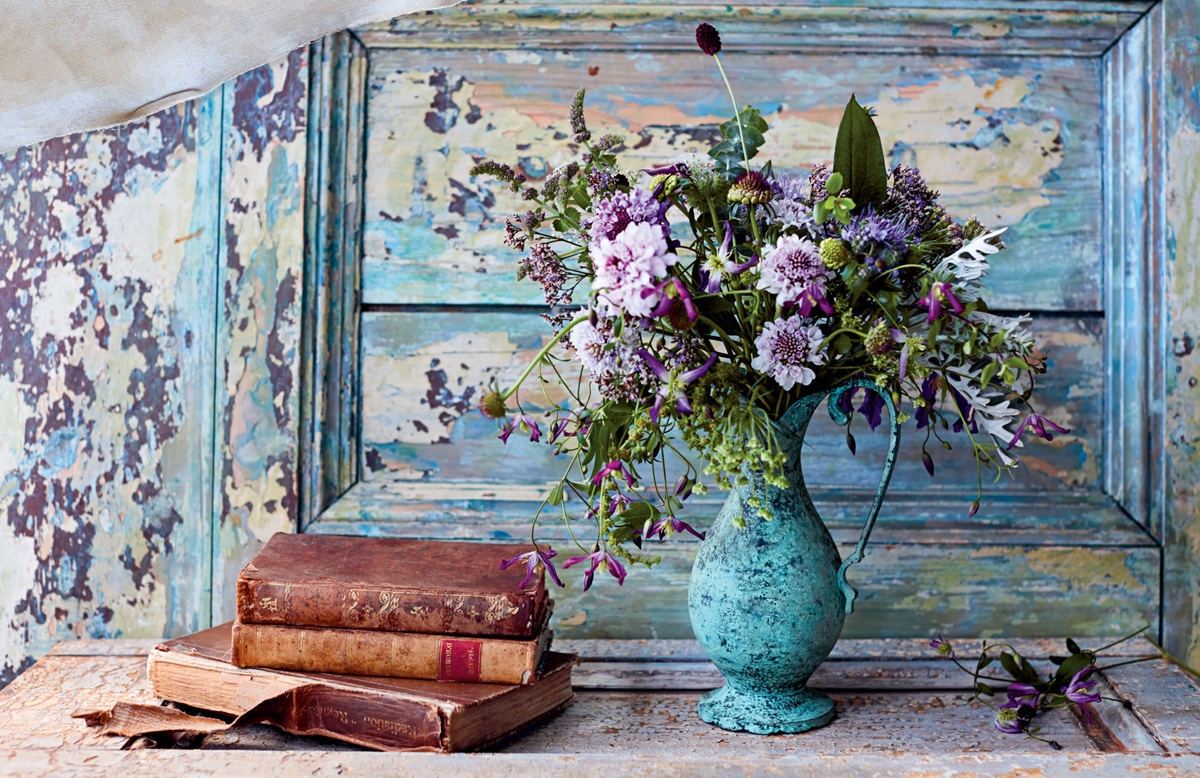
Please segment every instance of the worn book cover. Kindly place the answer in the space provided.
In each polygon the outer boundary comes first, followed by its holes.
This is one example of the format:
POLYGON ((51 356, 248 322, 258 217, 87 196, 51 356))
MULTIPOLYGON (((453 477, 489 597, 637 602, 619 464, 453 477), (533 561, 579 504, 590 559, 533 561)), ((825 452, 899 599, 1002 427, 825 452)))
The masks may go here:
POLYGON ((500 561, 529 551, 528 544, 500 544, 277 533, 240 573, 237 584, 237 614, 239 622, 451 635, 535 638, 542 622, 548 598, 541 569, 526 589, 519 588, 526 574, 523 563, 500 571, 500 561))
POLYGON ((386 678, 237 667, 231 663, 232 622, 191 635, 162 643, 149 653, 148 672, 153 691, 158 697, 201 709, 242 717, 239 722, 266 721, 296 735, 321 735, 383 750, 451 752, 474 749, 503 738, 568 704, 572 699, 570 671, 576 657, 548 651, 542 675, 534 684, 509 685, 386 678))
POLYGON ((533 639, 467 637, 350 629, 336 629, 277 625, 234 623, 231 662, 237 667, 261 667, 300 671, 452 681, 511 684, 530 684, 536 679, 552 637, 548 621, 552 608, 546 607, 541 630, 533 639))

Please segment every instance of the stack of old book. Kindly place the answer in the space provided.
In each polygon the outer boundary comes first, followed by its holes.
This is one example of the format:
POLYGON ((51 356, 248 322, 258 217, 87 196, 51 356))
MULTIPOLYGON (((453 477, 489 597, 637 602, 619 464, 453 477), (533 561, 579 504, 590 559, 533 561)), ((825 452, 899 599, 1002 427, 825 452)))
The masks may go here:
POLYGON ((541 570, 524 589, 525 565, 500 570, 498 562, 529 550, 513 545, 289 534, 276 534, 238 577, 236 622, 158 645, 149 659, 150 681, 158 697, 195 707, 273 723, 294 734, 320 734, 383 749, 456 751, 476 748, 504 737, 568 704, 572 698, 570 672, 575 657, 549 651, 551 607, 541 570))

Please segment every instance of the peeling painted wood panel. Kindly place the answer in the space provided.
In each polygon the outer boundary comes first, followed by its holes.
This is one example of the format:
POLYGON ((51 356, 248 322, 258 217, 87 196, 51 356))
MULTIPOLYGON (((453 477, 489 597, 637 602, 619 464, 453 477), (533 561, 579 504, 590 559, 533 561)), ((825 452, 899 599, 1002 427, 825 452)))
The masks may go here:
MULTIPOLYGON (((483 417, 476 407, 483 387, 493 377, 503 385, 512 383, 550 336, 550 329, 539 315, 515 313, 424 313, 368 313, 363 315, 362 440, 366 479, 387 475, 433 482, 474 480, 534 484, 557 479, 568 459, 553 456, 550 446, 532 444, 515 434, 505 446, 496 438, 498 424, 483 417)), ((1037 319, 1033 332, 1050 350, 1050 370, 1034 402, 1073 431, 1048 444, 1039 439, 1020 449, 1025 466, 1016 479, 1006 477, 986 487, 986 492, 1029 488, 1099 490, 1103 391, 1102 323, 1101 319, 1051 316, 1037 319)), ((806 481, 811 485, 875 488, 887 450, 884 429, 873 435, 860 415, 850 427, 858 440, 858 456, 852 456, 845 445, 846 428, 834 426, 825 414, 818 414, 806 438, 806 481)), ((893 483, 897 489, 928 487, 932 482, 920 463, 925 431, 906 429, 893 483)), ((930 448, 938 468, 937 486, 967 488, 976 483, 976 469, 967 447, 948 453, 933 439, 930 448)), ((531 380, 518 398, 530 412, 548 407, 540 387, 531 380)), ((550 401, 566 400, 564 390, 548 387, 550 401)), ((573 381, 574 362, 563 373, 573 381)), ((952 446, 961 443, 960 436, 948 435, 952 446)))
MULTIPOLYGON (((971 543, 941 541, 938 529, 911 529, 880 519, 865 561, 851 571, 851 582, 859 591, 855 614, 847 617, 844 638, 898 638, 936 635, 1042 637, 1070 635, 1117 636, 1158 621, 1160 550, 1152 544, 1095 546, 1011 543, 1001 534, 978 529, 971 543)), ((643 553, 663 560, 650 571, 635 567, 621 588, 608 576, 598 576, 589 592, 582 592, 578 579, 567 576, 568 589, 554 591, 557 604, 552 625, 559 639, 680 639, 692 637, 686 590, 698 543, 673 539, 647 545, 643 553)), ((467 525, 457 522, 342 522, 321 520, 310 531, 338 534, 467 539, 528 538, 527 525, 467 525)), ((855 522, 838 523, 830 527, 843 558, 853 551, 860 529, 855 522)), ((538 536, 560 550, 573 551, 573 543, 557 522, 549 519, 539 527, 538 536)), ((587 544, 592 540, 582 525, 575 532, 587 544)), ((705 527, 709 521, 701 518, 696 524, 705 527)))
POLYGON ((1162 26, 1162 82, 1159 87, 1164 98, 1162 133, 1165 186, 1159 195, 1164 213, 1161 325, 1164 333, 1156 345, 1166 357, 1162 372, 1152 376, 1156 396, 1163 396, 1163 435, 1166 464, 1159 495, 1152 496, 1166 514, 1164 587, 1165 591, 1164 613, 1167 647, 1193 666, 1200 664, 1200 354, 1195 345, 1200 336, 1200 58, 1197 47, 1200 36, 1200 18, 1193 0, 1164 0, 1160 15, 1148 17, 1162 26))
MULTIPOLYGON (((1012 545, 1037 546, 1157 547, 1153 539, 1133 523, 1110 498, 1100 495, 1011 491, 987 496, 978 515, 967 519, 963 506, 975 498, 973 492, 945 489, 909 491, 889 490, 871 540, 878 544, 930 544, 940 546, 1012 545)), ((528 536, 528 521, 553 485, 453 484, 427 486, 409 481, 381 479, 358 484, 325 512, 312 531, 342 534, 457 539, 522 539, 528 536)), ((855 543, 874 491, 827 488, 812 489, 813 502, 837 542, 855 543)), ((708 528, 726 498, 716 490, 708 495, 694 495, 685 505, 685 519, 699 530, 708 528)), ((571 535, 556 515, 538 524, 539 539, 567 541, 571 535)), ((687 534, 674 542, 695 543, 687 534)))
MULTIPOLYGON (((1104 672, 1106 679, 1121 696, 1134 704, 1136 713, 1145 723, 1156 740, 1171 752, 1200 752, 1200 684, 1177 666, 1164 662, 1152 662, 1116 668, 1104 672)), ((1150 649, 1144 642, 1143 647, 1150 649)))
POLYGON ((357 411, 358 407, 359 265, 361 242, 361 188, 365 170, 362 157, 365 107, 366 52, 353 36, 343 31, 312 43, 308 106, 313 126, 308 134, 305 235, 306 247, 305 298, 301 373, 304 398, 300 424, 300 442, 303 486, 297 521, 302 528, 358 478, 357 411))
POLYGON ((0 158, 0 380, 0 547, 0 686, 65 637, 173 636, 202 627, 207 619, 212 478, 214 312, 216 304, 221 102, 211 94, 114 130, 69 136, 11 152, 0 158))
MULTIPOLYGON (((697 53, 579 52, 548 47, 543 51, 478 51, 374 50, 369 91, 363 302, 369 304, 456 303, 525 304, 542 302, 537 284, 515 282, 515 253, 502 245, 504 219, 524 205, 484 176, 474 180, 466 173, 477 159, 490 156, 517 163, 535 183, 570 157, 568 106, 577 88, 588 87, 588 117, 594 132, 616 132, 629 138, 622 163, 636 170, 686 158, 716 134, 716 125, 731 110, 709 59, 697 53)), ((1000 255, 989 281, 993 308, 1093 311, 1101 309, 1101 73, 1098 60, 865 56, 731 54, 725 58, 740 100, 761 108, 772 126, 761 154, 787 168, 806 170, 814 163, 829 161, 842 105, 851 91, 878 110, 881 137, 892 162, 918 166, 942 193, 944 204, 961 219, 975 213, 990 224, 1009 225, 1009 250, 1000 255)))
POLYGON ((212 615, 215 624, 234 614, 234 581, 243 566, 275 531, 294 531, 298 496, 297 430, 299 406, 298 376, 303 260, 303 215, 306 154, 307 49, 299 50, 241 76, 222 87, 225 135, 223 146, 219 316, 216 358, 217 384, 217 456, 215 477, 214 556, 212 615))
POLYGON ((872 51, 927 53, 931 48, 945 54, 1012 53, 1066 53, 1083 56, 1100 54, 1137 19, 1149 3, 1051 3, 971 2, 944 3, 794 2, 770 1, 729 4, 703 1, 677 4, 651 4, 642 0, 609 3, 561 3, 551 6, 522 2, 501 4, 466 4, 439 14, 409 16, 364 26, 356 32, 371 46, 396 46, 506 47, 685 49, 688 45, 687 34, 701 21, 718 25, 726 50, 776 50, 783 47, 823 50, 869 46, 872 51))

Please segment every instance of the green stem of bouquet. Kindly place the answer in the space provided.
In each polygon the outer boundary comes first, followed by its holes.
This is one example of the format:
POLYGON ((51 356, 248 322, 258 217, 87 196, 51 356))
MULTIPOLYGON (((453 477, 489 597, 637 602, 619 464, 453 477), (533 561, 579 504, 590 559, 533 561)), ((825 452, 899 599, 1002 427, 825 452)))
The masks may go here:
POLYGON ((501 399, 507 401, 519 388, 532 371, 550 351, 567 333, 577 325, 588 320, 589 316, 585 315, 579 317, 572 321, 557 334, 547 345, 542 348, 509 390, 501 394, 501 399))
POLYGON ((734 120, 738 127, 743 152, 743 156, 747 171, 750 169, 749 161, 749 157, 740 120, 740 111, 730 83, 728 80, 718 55, 714 53, 713 58, 716 62, 720 73, 725 84, 729 92, 735 113, 734 120))

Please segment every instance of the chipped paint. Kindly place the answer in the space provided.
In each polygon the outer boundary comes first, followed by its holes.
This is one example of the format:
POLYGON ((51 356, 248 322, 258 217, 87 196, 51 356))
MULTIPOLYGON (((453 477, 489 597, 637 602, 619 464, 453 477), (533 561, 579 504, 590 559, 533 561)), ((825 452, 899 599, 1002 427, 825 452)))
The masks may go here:
POLYGON ((4 555, 0 555, 1 685, 57 640, 74 636, 162 635, 198 627, 206 616, 203 590, 208 508, 203 442, 211 435, 211 324, 215 290, 214 245, 202 230, 217 215, 210 177, 218 167, 215 101, 208 99, 171 108, 130 127, 69 137, 10 152, 0 159, 0 219, 6 239, 0 249, 0 409, 0 511, 4 516, 4 555))

